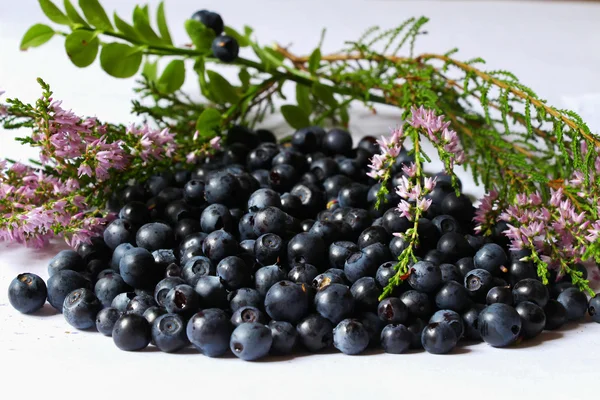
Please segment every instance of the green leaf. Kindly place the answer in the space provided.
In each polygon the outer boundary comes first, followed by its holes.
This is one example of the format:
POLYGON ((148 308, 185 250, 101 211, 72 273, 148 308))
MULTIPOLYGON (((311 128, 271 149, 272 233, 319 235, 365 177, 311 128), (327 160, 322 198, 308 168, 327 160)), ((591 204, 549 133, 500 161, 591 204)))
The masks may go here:
POLYGON ((293 105, 282 105, 281 108, 281 112, 284 118, 290 126, 295 129, 299 129, 310 125, 309 117, 300 107, 293 105))
POLYGON ((147 8, 136 6, 133 13, 133 25, 135 29, 143 40, 149 43, 161 43, 162 41, 152 28, 148 16, 148 12, 147 8))
POLYGON ((242 90, 245 91, 249 88, 250 82, 250 75, 247 69, 246 68, 242 68, 238 74, 238 76, 242 85, 242 90))
POLYGON ((249 26, 245 25, 247 26, 244 26, 244 30, 245 36, 249 39, 254 30, 249 26))
POLYGON ((133 26, 132 26, 123 20, 118 16, 116 12, 115 12, 113 16, 116 28, 122 33, 126 36, 133 39, 142 39, 138 33, 133 26))
POLYGON ((209 90, 213 97, 217 99, 218 102, 236 104, 239 100, 239 95, 235 88, 221 75, 214 71, 207 71, 207 73, 209 80, 208 84, 209 90))
POLYGON ((40 7, 46 16, 53 22, 63 25, 70 25, 71 21, 69 19, 52 1, 48 0, 39 0, 40 7))
POLYGON ((196 20, 189 19, 185 21, 185 28, 196 49, 202 52, 209 52, 211 48, 212 42, 216 36, 213 30, 208 28, 202 23, 196 20))
POLYGON ((313 74, 316 72, 319 67, 321 59, 321 52, 319 48, 316 48, 312 53, 309 58, 309 63, 308 68, 310 73, 313 74))
POLYGON ((153 61, 146 60, 142 71, 142 75, 147 79, 152 82, 156 82, 157 76, 158 60, 153 61))
POLYGON ((88 26, 87 22, 81 17, 77 10, 73 5, 70 0, 64 0, 64 4, 66 13, 72 24, 77 24, 86 27, 88 26))
POLYGON ((296 100, 300 108, 309 116, 312 112, 312 105, 310 97, 310 88, 307 86, 299 84, 296 84, 296 100))
POLYGON ((348 106, 344 106, 346 107, 341 107, 339 110, 339 114, 342 122, 345 127, 347 127, 349 122, 348 106))
POLYGON ((255 53, 265 65, 266 69, 271 70, 276 68, 282 65, 283 57, 281 53, 275 51, 271 48, 267 47, 261 47, 255 43, 250 43, 255 53))
POLYGON ((161 75, 158 81, 158 87, 161 92, 166 93, 172 93, 179 89, 183 84, 185 80, 185 68, 184 61, 179 59, 175 60, 172 60, 167 66, 161 75))
POLYGON ((111 76, 119 78, 128 78, 136 74, 141 64, 143 55, 140 47, 133 47, 129 45, 121 43, 110 43, 103 46, 100 56, 100 61, 102 69, 106 71, 111 76))
POLYGON ((163 41, 172 46, 172 40, 166 20, 164 8, 164 3, 165 2, 161 1, 158 7, 157 12, 157 23, 160 35, 162 36, 163 41))
POLYGON ((99 29, 109 31, 113 29, 111 22, 106 13, 101 5, 98 0, 79 0, 79 5, 82 10, 84 15, 87 19, 91 25, 99 29))
POLYGON ((196 128, 199 132, 201 138, 209 138, 213 136, 219 130, 221 122, 222 117, 220 112, 213 108, 206 108, 199 116, 196 124, 196 128))
POLYGON ((239 33, 234 29, 230 27, 226 26, 224 29, 224 33, 229 36, 233 37, 238 43, 239 47, 245 47, 249 46, 249 41, 247 37, 242 35, 239 33))
POLYGON ((51 39, 55 34, 54 30, 50 27, 46 25, 42 24, 35 24, 26 32, 22 39, 20 46, 20 50, 26 50, 31 47, 37 47, 45 43, 51 39))
POLYGON ((316 83, 313 86, 313 92, 316 97, 325 104, 331 107, 337 106, 337 102, 330 87, 316 83))
POLYGON ((93 63, 97 55, 100 43, 94 32, 81 30, 77 30, 67 36, 65 42, 65 48, 68 56, 75 65, 82 68, 88 66, 93 63))

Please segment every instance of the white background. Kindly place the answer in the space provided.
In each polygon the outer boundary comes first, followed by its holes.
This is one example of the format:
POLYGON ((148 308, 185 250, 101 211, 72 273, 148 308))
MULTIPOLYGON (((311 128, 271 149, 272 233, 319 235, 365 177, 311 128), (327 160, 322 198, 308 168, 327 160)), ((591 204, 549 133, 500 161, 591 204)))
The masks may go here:
MULTIPOLYGON (((413 395, 423 398, 475 398, 584 399, 597 393, 597 362, 600 356, 600 326, 588 323, 542 334, 540 339, 509 349, 494 349, 482 344, 463 347, 450 356, 435 356, 424 353, 398 355, 374 354, 350 357, 336 353, 246 364, 234 358, 210 359, 196 353, 168 355, 149 350, 139 353, 120 352, 109 340, 96 333, 73 331, 61 317, 45 307, 43 316, 22 316, 9 307, 5 288, 17 273, 30 270, 46 278, 47 260, 63 246, 38 251, 0 244, 0 399, 14 393, 19 398, 63 398, 75 395, 85 398, 192 398, 197 399, 242 398, 402 398, 413 395)), ((199 7, 219 11, 227 24, 240 29, 245 23, 253 26, 262 43, 293 44, 292 51, 304 55, 316 45, 321 27, 329 29, 323 51, 335 51, 345 40, 355 38, 372 24, 391 28, 409 16, 426 15, 431 18, 427 36, 421 37, 416 50, 443 52, 458 46, 464 59, 482 55, 490 69, 509 69, 553 104, 580 108, 581 95, 596 102, 600 91, 599 67, 600 5, 589 3, 522 2, 284 1, 197 1, 167 0, 167 15, 175 42, 181 45, 187 41, 181 23, 199 7)), ((129 114, 133 80, 116 80, 104 74, 96 63, 83 71, 71 65, 63 51, 63 41, 57 37, 41 48, 18 52, 20 37, 33 22, 48 22, 34 0, 0 0, 0 85, 9 95, 33 102, 40 92, 34 78, 41 76, 52 86, 58 99, 77 112, 124 124, 133 120, 129 114)), ((355 135, 384 133, 397 122, 397 113, 384 110, 378 117, 357 113, 350 127, 355 135)), ((0 156, 22 159, 34 155, 12 141, 13 132, 1 131, 0 156)), ((103 0, 106 10, 116 10, 127 20, 135 2, 130 0, 103 0)), ((281 133, 288 132, 277 117, 266 124, 281 133)), ((188 79, 185 89, 194 95, 198 91, 192 79, 188 79)), ((481 193, 462 175, 469 193, 481 193)), ((588 104, 582 109, 593 110, 596 106, 588 104)))

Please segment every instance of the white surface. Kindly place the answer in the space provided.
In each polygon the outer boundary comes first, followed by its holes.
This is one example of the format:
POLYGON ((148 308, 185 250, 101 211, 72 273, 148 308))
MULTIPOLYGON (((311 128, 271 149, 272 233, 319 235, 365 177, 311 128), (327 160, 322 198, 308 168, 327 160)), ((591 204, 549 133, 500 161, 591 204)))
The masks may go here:
MULTIPOLYGON (((600 356, 600 326, 591 323, 543 334, 540 340, 509 349, 494 349, 483 344, 464 347, 451 356, 435 356, 423 353, 400 355, 380 354, 350 357, 338 353, 248 364, 232 358, 210 359, 195 353, 168 355, 149 350, 137 354, 118 351, 111 341, 96 333, 74 332, 59 315, 21 316, 8 305, 6 286, 21 271, 35 272, 46 278, 46 262, 60 247, 39 252, 0 244, 0 400, 15 392, 19 398, 63 398, 74 395, 90 398, 182 398, 217 399, 226 397, 246 398, 403 398, 413 395, 426 399, 441 395, 445 398, 582 399, 597 393, 595 365, 600 356)), ((261 42, 293 43, 293 51, 306 54, 317 41, 321 26, 329 28, 324 51, 336 50, 346 39, 356 38, 366 27, 376 24, 387 28, 410 16, 424 14, 430 17, 429 35, 420 38, 417 50, 445 51, 458 45, 462 59, 481 55, 491 68, 508 68, 552 103, 559 105, 563 96, 578 97, 588 93, 600 93, 600 53, 594 50, 600 37, 600 5, 585 3, 468 2, 334 1, 182 1, 167 0, 167 14, 176 43, 186 42, 181 22, 198 7, 219 10, 227 23, 239 29, 245 22, 253 26, 261 42)), ((46 21, 34 0, 0 0, 0 85, 11 95, 32 102, 40 93, 34 78, 41 76, 53 86, 57 98, 80 113, 128 123, 133 80, 116 80, 105 75, 97 64, 82 71, 71 65, 63 51, 63 40, 56 38, 42 48, 23 53, 17 50, 22 33, 33 23, 46 21)), ((355 119, 351 127, 355 134, 384 132, 396 122, 394 112, 355 119)), ((11 141, 12 133, 0 132, 0 155, 23 159, 32 154, 11 141)), ((128 0, 103 0, 107 10, 117 9, 122 17, 128 16, 135 2, 128 0)), ((190 93, 198 92, 191 78, 185 85, 190 93)), ((268 126, 280 126, 275 119, 268 126)))

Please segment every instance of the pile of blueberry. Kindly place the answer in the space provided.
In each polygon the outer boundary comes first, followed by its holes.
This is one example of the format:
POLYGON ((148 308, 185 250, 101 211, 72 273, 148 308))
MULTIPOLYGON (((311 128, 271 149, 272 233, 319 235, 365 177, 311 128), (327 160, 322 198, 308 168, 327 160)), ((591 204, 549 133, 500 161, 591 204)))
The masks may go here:
MULTIPOLYGON (((190 171, 176 165, 173 171, 150 177, 146 182, 133 184, 114 196, 109 205, 120 217, 108 226, 103 236, 74 250, 62 251, 49 262, 47 284, 35 274, 20 274, 9 286, 10 303, 22 313, 32 313, 48 302, 63 314, 67 322, 78 329, 94 329, 112 338, 121 350, 140 350, 151 344, 166 352, 175 352, 191 344, 206 356, 215 357, 230 351, 243 360, 255 360, 271 354, 287 354, 302 348, 315 353, 333 346, 345 354, 358 354, 370 347, 381 347, 386 353, 401 353, 420 348, 434 354, 449 353, 462 340, 482 340, 497 348, 538 335, 545 329, 557 329, 568 321, 582 319, 587 311, 599 323, 600 299, 590 300, 566 279, 544 287, 531 263, 519 261, 527 254, 508 252, 501 225, 490 238, 473 235, 472 218, 475 210, 468 196, 455 194, 446 175, 440 173, 427 216, 419 221, 419 261, 411 265, 409 277, 387 299, 378 300, 394 271, 395 261, 407 243, 391 233, 404 231, 412 225, 395 207, 399 202, 393 190, 379 209, 373 207, 379 185, 365 174, 369 159, 380 150, 372 137, 363 137, 355 148, 350 134, 344 130, 309 127, 294 132, 290 143, 278 144, 270 131, 233 127, 226 136, 226 146, 190 171)), ((412 155, 403 152, 397 160, 391 185, 402 178, 402 165, 412 162, 412 155)))

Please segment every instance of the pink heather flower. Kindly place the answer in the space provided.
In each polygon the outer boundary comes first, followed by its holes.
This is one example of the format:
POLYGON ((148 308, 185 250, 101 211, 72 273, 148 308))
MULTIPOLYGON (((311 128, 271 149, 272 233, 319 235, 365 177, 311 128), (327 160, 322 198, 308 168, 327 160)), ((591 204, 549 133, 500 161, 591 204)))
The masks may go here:
POLYGON ((414 177, 416 173, 416 169, 417 169, 416 165, 414 162, 409 165, 404 165, 402 166, 402 170, 406 175, 410 177, 414 177))
POLYGON ((0 171, 3 171, 5 168, 6 170, 7 162, 6 160, 0 160, 0 171))
POLYGON ((194 134, 192 139, 194 140, 192 141, 197 141, 199 137, 199 132, 197 129, 194 134))
POLYGON ((437 178, 433 178, 429 177, 424 179, 424 187, 427 192, 431 192, 434 188, 436 184, 437 180, 437 178))
POLYGON ((417 203, 417 207, 418 207, 424 212, 426 212, 428 210, 432 203, 432 200, 430 199, 421 198, 417 203))
POLYGON ((587 232, 590 232, 588 233, 590 234, 585 237, 589 242, 596 242, 600 236, 600 221, 596 221, 592 223, 590 228, 588 228, 587 232))
POLYGON ((78 171, 78 176, 80 177, 84 175, 86 175, 90 177, 92 177, 92 170, 90 166, 85 163, 83 163, 79 166, 78 171))
POLYGON ((219 136, 215 136, 215 137, 211 139, 209 143, 212 148, 216 150, 219 150, 221 147, 221 137, 219 136))
POLYGON ((188 153, 186 157, 186 162, 190 164, 192 164, 196 162, 197 160, 197 156, 195 151, 191 151, 193 152, 188 153))
POLYGON ((402 216, 406 217, 407 219, 412 220, 411 205, 407 201, 403 200, 401 200, 397 207, 397 209, 401 212, 402 216))

